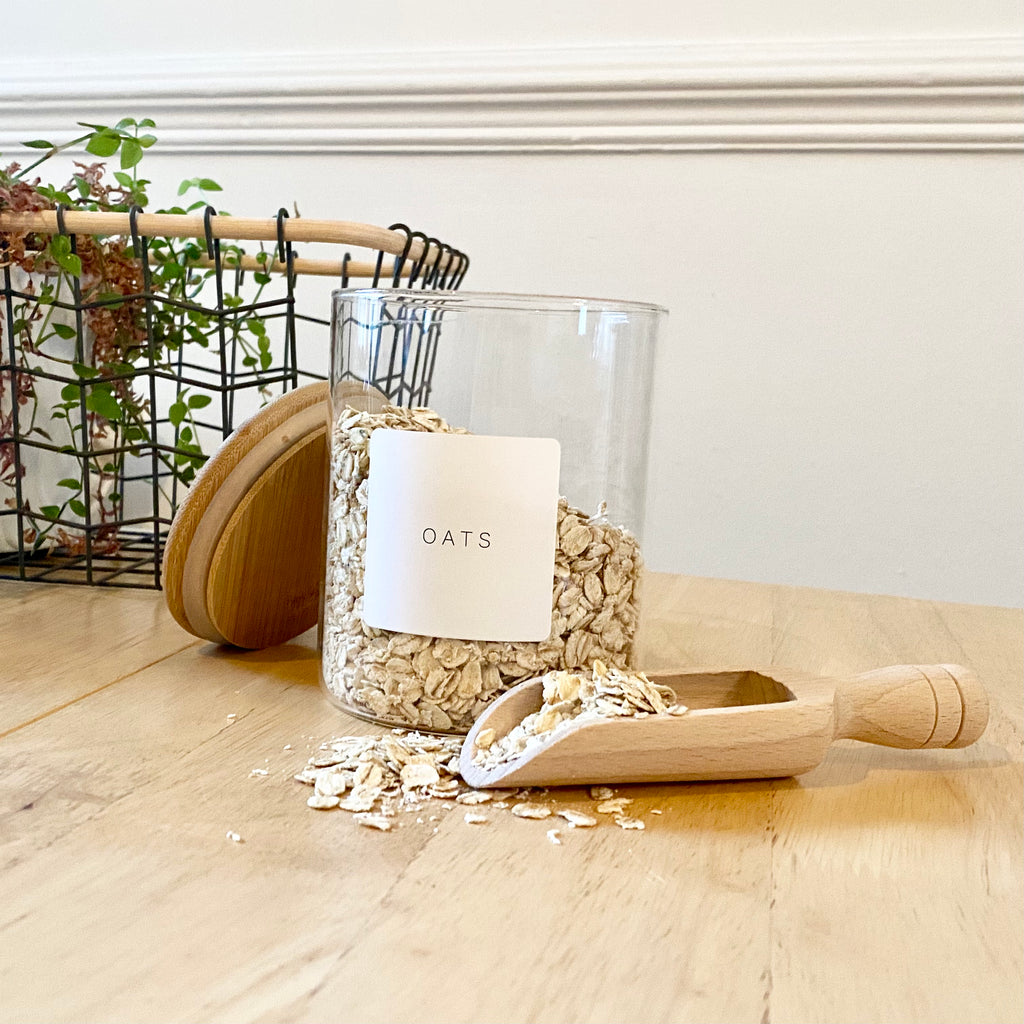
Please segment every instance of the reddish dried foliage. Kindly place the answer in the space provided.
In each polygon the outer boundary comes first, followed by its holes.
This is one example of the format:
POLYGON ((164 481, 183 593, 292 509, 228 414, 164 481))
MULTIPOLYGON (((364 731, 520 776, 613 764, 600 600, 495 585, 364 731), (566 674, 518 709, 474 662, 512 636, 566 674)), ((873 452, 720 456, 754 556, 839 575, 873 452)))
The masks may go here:
MULTIPOLYGON (((93 336, 90 363, 101 371, 129 363, 147 339, 140 296, 144 289, 142 269, 125 239, 114 238, 101 240, 87 234, 76 237, 76 251, 81 261, 80 304, 86 306, 101 296, 125 296, 123 303, 83 309, 84 319, 93 336)), ((47 251, 49 236, 39 233, 0 232, 0 266, 16 266, 29 275, 57 271, 47 251)), ((29 213, 56 209, 56 204, 37 190, 42 179, 16 179, 20 164, 14 163, 0 170, 0 209, 29 213)), ((61 190, 72 194, 79 189, 77 179, 87 184, 89 193, 81 200, 89 209, 107 210, 124 204, 128 194, 119 186, 104 182, 104 163, 76 163, 76 176, 61 190)), ((24 408, 34 397, 32 376, 28 373, 6 372, 0 376, 0 394, 16 381, 17 399, 0 413, 0 438, 14 438, 15 408, 24 408)), ((37 350, 31 326, 44 317, 42 304, 29 301, 18 311, 24 326, 15 342, 24 354, 37 350)), ((13 490, 17 479, 25 475, 25 466, 17 463, 13 440, 0 441, 0 480, 13 490)), ((85 550, 86 538, 57 527, 51 536, 69 554, 80 554, 85 550)), ((95 554, 114 553, 118 546, 114 527, 102 527, 94 536, 92 546, 95 554)), ((0 304, 0 361, 6 362, 9 355, 3 329, 6 310, 0 304)), ((119 381, 115 386, 122 400, 134 401, 129 380, 119 381)), ((102 427, 102 417, 89 413, 89 434, 102 427)), ((99 506, 102 519, 110 519, 114 513, 102 500, 99 506)), ((25 534, 25 543, 33 544, 37 532, 30 527, 25 534)), ((30 277, 23 290, 34 295, 35 287, 30 277)), ((4 502, 14 508, 13 496, 4 502)))

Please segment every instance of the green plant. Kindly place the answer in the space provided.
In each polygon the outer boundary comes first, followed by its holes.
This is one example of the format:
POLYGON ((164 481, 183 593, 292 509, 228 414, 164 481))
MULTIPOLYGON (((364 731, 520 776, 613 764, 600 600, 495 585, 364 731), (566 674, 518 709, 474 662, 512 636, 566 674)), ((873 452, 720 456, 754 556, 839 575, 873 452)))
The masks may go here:
MULTIPOLYGON (((244 371, 257 376, 273 363, 262 298, 270 279, 268 252, 258 253, 251 294, 219 293, 214 312, 204 298, 217 271, 205 261, 205 244, 195 239, 148 237, 139 253, 131 236, 68 235, 9 230, 0 236, 0 490, 8 490, 3 502, 28 524, 20 541, 33 551, 54 546, 73 552, 87 544, 112 551, 119 545, 118 526, 125 519, 123 486, 128 461, 144 452, 152 461, 150 472, 172 507, 177 487, 189 485, 204 460, 200 415, 214 397, 181 377, 186 350, 233 349, 244 371), (14 439, 64 462, 51 500, 16 499, 27 466, 15 456, 14 439), (153 377, 176 382, 161 411, 154 408, 153 377), (43 394, 47 381, 61 383, 58 394, 43 394), (150 375, 141 383, 140 369, 150 375)), ((0 212, 29 213, 58 209, 109 212, 148 211, 150 182, 139 175, 144 155, 157 141, 153 120, 126 118, 113 125, 81 124, 85 131, 62 144, 40 139, 23 144, 37 156, 23 168, 17 162, 0 169, 0 212), (69 180, 61 186, 42 182, 37 169, 76 147, 99 159, 91 163, 76 161, 69 180), (117 157, 118 168, 109 172, 105 162, 117 157)), ((177 198, 198 194, 186 207, 179 203, 150 212, 184 214, 203 209, 219 185, 207 177, 183 180, 177 198)), ((236 245, 221 245, 222 265, 240 264, 243 253, 236 245)))

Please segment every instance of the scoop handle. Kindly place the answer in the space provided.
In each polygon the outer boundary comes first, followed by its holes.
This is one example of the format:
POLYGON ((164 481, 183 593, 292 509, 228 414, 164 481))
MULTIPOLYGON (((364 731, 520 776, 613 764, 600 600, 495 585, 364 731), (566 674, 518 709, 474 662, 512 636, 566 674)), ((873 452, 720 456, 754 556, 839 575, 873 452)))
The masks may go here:
POLYGON ((968 746, 982 736, 988 721, 988 700, 984 689, 972 671, 960 665, 896 665, 837 681, 835 696, 835 734, 837 738, 848 738, 899 748, 956 748, 968 746))

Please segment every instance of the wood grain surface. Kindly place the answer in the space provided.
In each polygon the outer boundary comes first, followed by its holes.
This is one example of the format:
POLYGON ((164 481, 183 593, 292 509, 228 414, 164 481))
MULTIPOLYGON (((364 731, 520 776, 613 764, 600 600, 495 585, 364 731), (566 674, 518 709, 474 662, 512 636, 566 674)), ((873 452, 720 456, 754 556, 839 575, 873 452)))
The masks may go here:
MULTIPOLYGON (((821 675, 845 675, 897 663, 959 663, 975 671, 990 693, 991 719, 983 738, 967 749, 900 750, 840 740, 818 767, 798 779, 618 787, 647 827, 563 830, 561 846, 546 840, 549 823, 495 814, 487 826, 466 825, 461 807, 383 834, 357 827, 343 811, 313 812, 292 776, 328 736, 381 732, 331 707, 319 690, 314 631, 282 646, 248 652, 215 646, 183 633, 158 594, 0 581, 0 1021, 609 1022, 1020 1022, 1024 933, 1022 822, 1022 614, 1012 610, 659 575, 646 578, 641 661, 646 668, 725 664, 779 665, 821 675)), ((586 791, 567 789, 543 797, 553 804, 584 808, 586 791)))

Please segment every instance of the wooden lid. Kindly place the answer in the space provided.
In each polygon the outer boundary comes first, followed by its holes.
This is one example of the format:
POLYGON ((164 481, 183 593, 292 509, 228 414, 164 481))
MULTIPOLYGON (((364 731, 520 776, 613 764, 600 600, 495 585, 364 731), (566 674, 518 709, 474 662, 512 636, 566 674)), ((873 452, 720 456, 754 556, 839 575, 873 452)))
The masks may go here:
POLYGON ((183 628, 204 639, 255 649, 285 641, 315 625, 322 563, 324 499, 326 480, 327 383, 320 382, 296 389, 274 400, 232 433, 204 465, 178 509, 168 535, 163 562, 163 582, 168 609, 183 628))
MULTIPOLYGON (((178 623, 191 634, 212 641, 256 650, 284 642, 316 625, 324 563, 329 405, 327 382, 316 382, 278 397, 236 430, 206 462, 177 511, 167 538, 163 562, 163 583, 167 606, 178 623)), ((352 405, 379 409, 385 396, 360 384, 342 386, 352 393, 352 405)))

